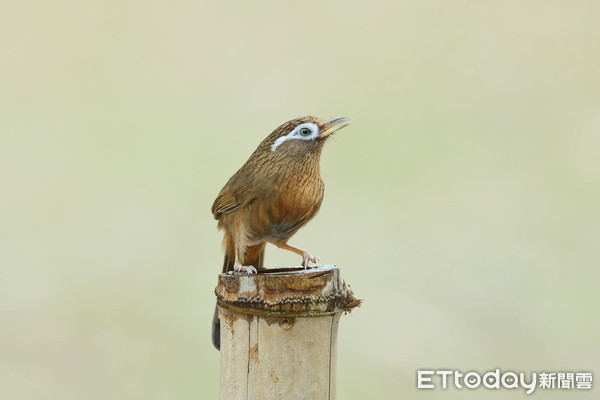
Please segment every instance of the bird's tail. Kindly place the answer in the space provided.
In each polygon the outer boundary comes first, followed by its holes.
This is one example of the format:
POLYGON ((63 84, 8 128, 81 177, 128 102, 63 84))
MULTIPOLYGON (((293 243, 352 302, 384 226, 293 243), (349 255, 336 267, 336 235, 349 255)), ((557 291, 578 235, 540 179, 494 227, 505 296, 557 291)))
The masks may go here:
MULTIPOLYGON (((263 269, 264 259, 264 252, 265 244, 263 243, 258 245, 249 247, 246 252, 246 258, 243 264, 246 265, 252 265, 258 270, 263 269)), ((218 317, 218 307, 215 307, 215 310, 212 323, 212 343, 217 350, 220 350, 220 321, 218 317)), ((222 272, 225 273, 234 269, 234 258, 229 257, 226 252, 222 272)))

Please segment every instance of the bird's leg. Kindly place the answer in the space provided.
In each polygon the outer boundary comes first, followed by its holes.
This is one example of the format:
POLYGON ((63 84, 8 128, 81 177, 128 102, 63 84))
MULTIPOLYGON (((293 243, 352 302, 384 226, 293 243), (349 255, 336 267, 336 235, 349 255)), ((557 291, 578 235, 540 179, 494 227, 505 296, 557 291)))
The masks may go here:
POLYGON ((279 248, 291 251, 297 254, 302 256, 303 260, 302 265, 305 269, 309 266, 309 262, 317 264, 321 261, 318 256, 314 256, 307 251, 291 246, 286 243, 283 244, 276 244, 279 248))
POLYGON ((234 272, 244 272, 248 274, 256 274, 257 272, 256 268, 251 265, 247 266, 243 265, 241 261, 246 251, 246 245, 240 240, 235 241, 235 251, 234 272))

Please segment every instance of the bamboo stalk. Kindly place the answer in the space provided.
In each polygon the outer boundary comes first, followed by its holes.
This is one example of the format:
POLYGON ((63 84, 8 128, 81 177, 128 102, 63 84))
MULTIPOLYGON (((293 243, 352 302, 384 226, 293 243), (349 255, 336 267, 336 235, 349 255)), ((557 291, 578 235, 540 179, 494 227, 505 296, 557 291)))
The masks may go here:
POLYGON ((221 324, 221 371, 220 400, 265 400, 286 399, 335 400, 337 335, 339 319, 342 313, 358 305, 360 301, 356 300, 348 286, 341 280, 338 267, 333 266, 324 266, 314 269, 306 269, 294 267, 264 270, 254 275, 228 273, 220 275, 216 290, 221 324))

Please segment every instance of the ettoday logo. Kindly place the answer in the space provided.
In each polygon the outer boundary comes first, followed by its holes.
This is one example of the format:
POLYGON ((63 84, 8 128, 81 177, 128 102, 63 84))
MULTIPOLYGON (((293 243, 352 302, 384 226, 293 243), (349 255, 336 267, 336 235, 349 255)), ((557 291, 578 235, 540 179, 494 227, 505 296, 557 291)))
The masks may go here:
POLYGON ((497 369, 481 374, 474 371, 463 373, 459 371, 445 370, 417 370, 417 389, 434 389, 439 388, 446 389, 451 381, 456 389, 466 388, 471 389, 476 389, 482 386, 488 389, 515 389, 522 388, 528 395, 533 393, 537 388, 546 389, 577 389, 590 390, 592 386, 592 372, 577 372, 539 373, 533 372, 529 374, 517 373, 511 371, 503 372, 497 369))

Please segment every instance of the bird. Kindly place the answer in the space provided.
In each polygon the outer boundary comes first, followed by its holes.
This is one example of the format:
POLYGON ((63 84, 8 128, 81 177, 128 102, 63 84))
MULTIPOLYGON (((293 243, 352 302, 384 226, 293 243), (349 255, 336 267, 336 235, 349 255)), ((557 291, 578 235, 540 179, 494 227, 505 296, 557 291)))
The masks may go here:
MULTIPOLYGON (((350 124, 352 118, 344 117, 326 121, 314 116, 302 116, 283 123, 265 138, 242 166, 226 183, 213 203, 211 210, 219 229, 223 231, 223 245, 225 252, 222 272, 254 274, 263 269, 265 248, 267 243, 295 253, 302 257, 302 265, 305 269, 312 263, 319 263, 320 259, 308 251, 288 244, 289 239, 315 216, 323 202, 324 186, 320 171, 320 160, 322 148, 331 135, 350 124)), ((220 349, 220 328, 217 309, 213 321, 213 345, 220 349)))

